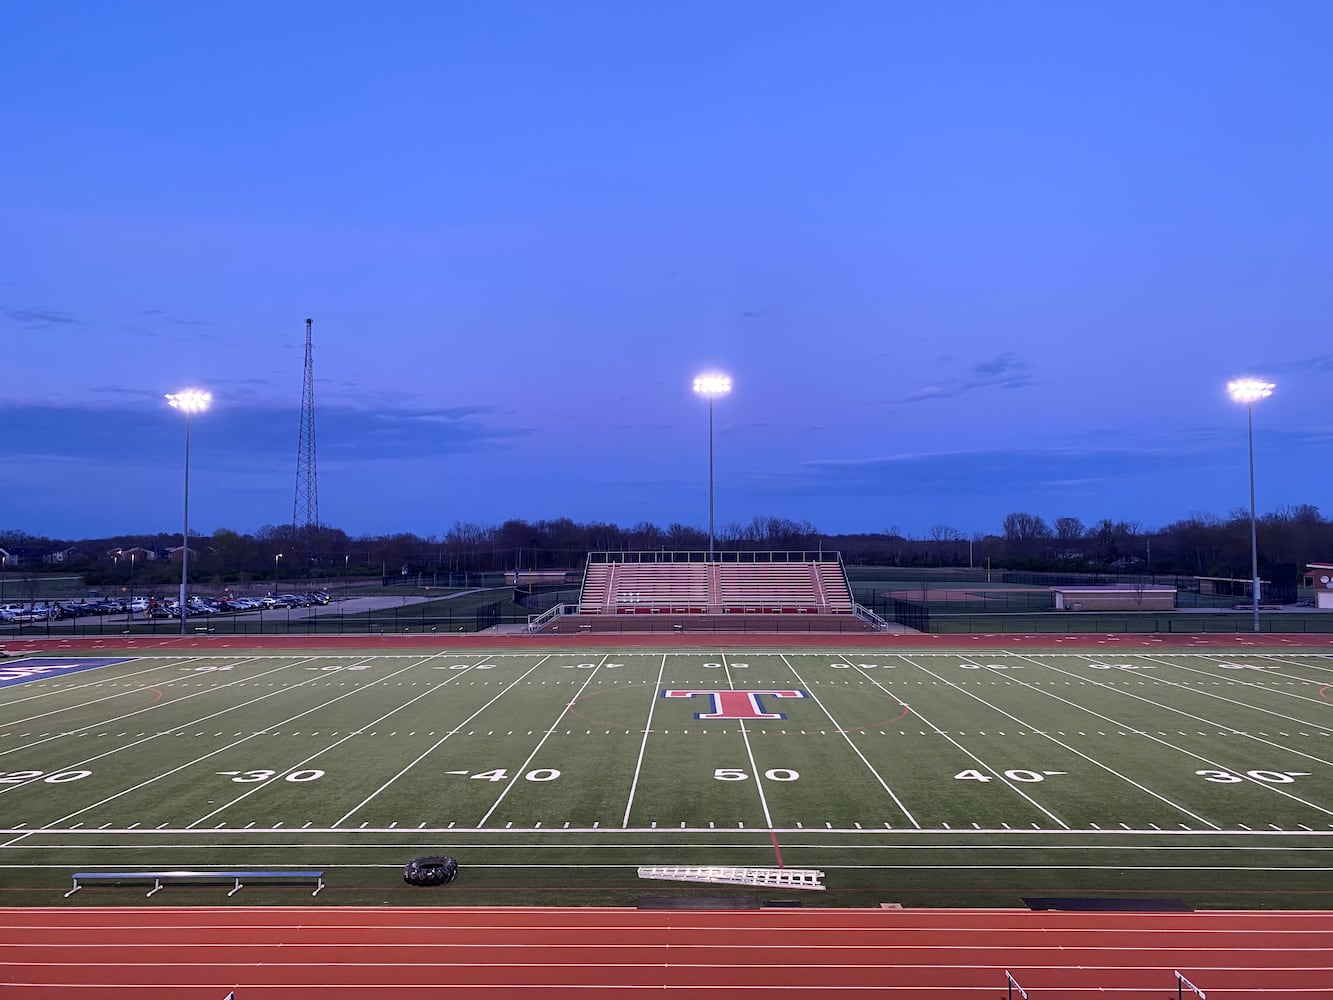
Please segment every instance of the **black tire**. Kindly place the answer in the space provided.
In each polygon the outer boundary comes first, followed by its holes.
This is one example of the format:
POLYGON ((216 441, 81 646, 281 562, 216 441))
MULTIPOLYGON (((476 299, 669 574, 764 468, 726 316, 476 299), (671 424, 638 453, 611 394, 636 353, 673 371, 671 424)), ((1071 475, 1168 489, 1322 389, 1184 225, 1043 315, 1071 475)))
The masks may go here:
POLYGON ((404 881, 411 885, 427 887, 448 884, 458 876, 458 866, 456 860, 447 856, 430 856, 415 859, 406 866, 404 872, 404 881))

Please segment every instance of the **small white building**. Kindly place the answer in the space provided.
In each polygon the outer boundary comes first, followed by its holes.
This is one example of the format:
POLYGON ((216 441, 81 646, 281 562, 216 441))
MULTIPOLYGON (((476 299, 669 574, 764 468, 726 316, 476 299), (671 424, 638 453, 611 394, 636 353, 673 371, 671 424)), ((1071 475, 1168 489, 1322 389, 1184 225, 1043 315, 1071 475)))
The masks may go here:
POLYGON ((1167 586, 1156 586, 1133 584, 1116 584, 1118 585, 1052 588, 1055 596, 1055 609, 1073 611, 1151 611, 1174 610, 1176 606, 1176 588, 1167 586))
POLYGON ((1318 609, 1325 610, 1333 610, 1333 563, 1312 563, 1307 565, 1306 577, 1310 582, 1315 592, 1315 604, 1318 609))

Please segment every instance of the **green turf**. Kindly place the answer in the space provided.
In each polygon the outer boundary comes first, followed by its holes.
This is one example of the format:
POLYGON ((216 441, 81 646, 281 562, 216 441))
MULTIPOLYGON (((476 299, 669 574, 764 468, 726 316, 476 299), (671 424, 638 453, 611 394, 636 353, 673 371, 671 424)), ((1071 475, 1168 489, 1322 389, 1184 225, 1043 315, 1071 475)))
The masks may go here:
MULTIPOLYGON (((1149 655, 1060 652, 857 652, 624 651, 154 655, 0 689, 0 901, 56 904, 75 869, 286 866, 328 868, 327 903, 631 903, 638 895, 746 893, 789 899, 792 890, 741 890, 640 881, 638 865, 806 866, 826 871, 827 892, 805 898, 827 904, 1018 905, 1022 895, 1168 895, 1198 906, 1327 906, 1333 903, 1333 657, 1310 650, 1164 649, 1149 655), (707 720, 708 698, 665 698, 662 691, 802 691, 804 698, 761 697, 783 719, 707 720), (425 853, 454 853, 465 874, 447 889, 410 889, 400 881, 401 864, 425 853)), ((217 887, 171 887, 154 901, 213 904, 226 898, 217 887)), ((297 902, 308 889, 247 888, 245 902, 297 902)), ((70 902, 142 899, 142 889, 89 889, 70 902)))

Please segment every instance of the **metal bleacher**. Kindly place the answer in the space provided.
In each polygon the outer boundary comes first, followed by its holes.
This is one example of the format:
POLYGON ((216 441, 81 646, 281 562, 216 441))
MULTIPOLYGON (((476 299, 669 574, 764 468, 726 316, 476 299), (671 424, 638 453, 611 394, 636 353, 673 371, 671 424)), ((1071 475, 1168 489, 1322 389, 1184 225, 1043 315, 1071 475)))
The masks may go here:
POLYGON ((577 610, 583 615, 623 614, 852 614, 854 600, 838 552, 717 552, 711 561, 705 552, 590 552, 577 610))

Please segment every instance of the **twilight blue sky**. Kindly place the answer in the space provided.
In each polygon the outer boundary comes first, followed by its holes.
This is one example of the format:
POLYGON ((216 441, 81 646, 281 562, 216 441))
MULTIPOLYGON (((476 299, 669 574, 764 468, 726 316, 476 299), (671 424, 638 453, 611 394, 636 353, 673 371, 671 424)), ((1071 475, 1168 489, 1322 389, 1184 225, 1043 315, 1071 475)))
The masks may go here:
POLYGON ((690 380, 709 367, 731 372, 736 391, 715 406, 718 525, 769 515, 808 520, 822 531, 998 532, 1006 512, 1134 520, 1151 529, 1201 510, 1221 514, 1248 504, 1245 413, 1223 390, 1234 375, 1268 375, 1279 389, 1254 410, 1259 511, 1308 502, 1333 515, 1330 299, 1333 269, 1333 5, 1323 2, 656 2, 116 3, 58 1, 5 5, 0 30, 0 527, 67 537, 175 529, 180 519, 183 426, 161 394, 191 385, 213 390, 215 409, 192 421, 191 526, 202 531, 291 523, 306 316, 314 317, 321 520, 351 532, 443 534, 456 520, 493 524, 510 517, 707 525, 708 418, 690 380))

